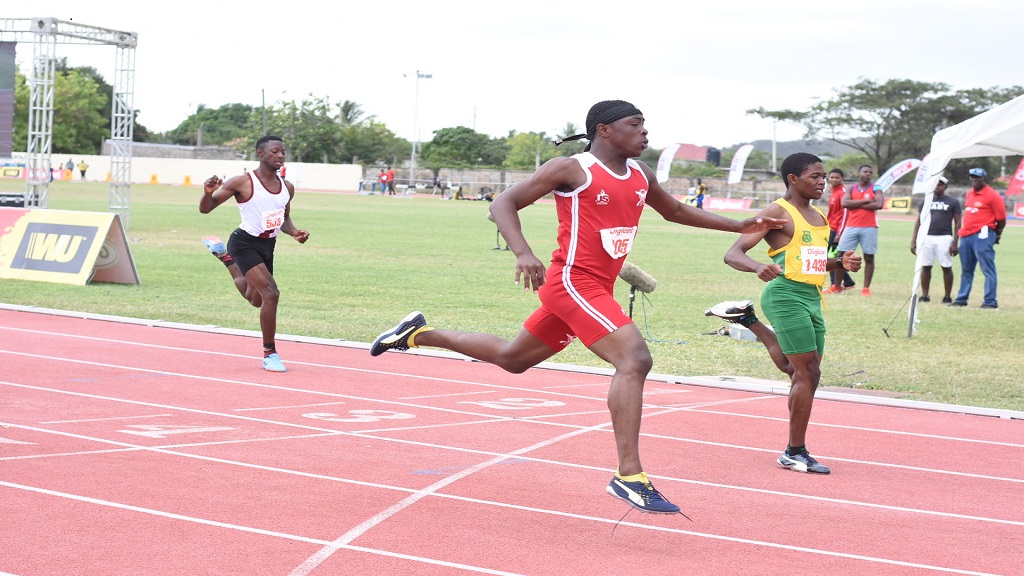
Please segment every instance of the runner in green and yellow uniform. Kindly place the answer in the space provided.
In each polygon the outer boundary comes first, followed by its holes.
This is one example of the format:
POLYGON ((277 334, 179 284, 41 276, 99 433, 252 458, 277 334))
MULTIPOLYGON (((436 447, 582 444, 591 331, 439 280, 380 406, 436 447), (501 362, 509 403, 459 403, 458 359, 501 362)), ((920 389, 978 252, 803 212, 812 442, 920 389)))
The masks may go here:
POLYGON ((789 398, 790 426, 788 447, 777 461, 784 467, 803 472, 827 474, 831 471, 816 461, 806 450, 805 438, 815 392, 820 380, 820 364, 824 349, 825 324, 822 313, 823 302, 820 290, 832 270, 858 271, 862 262, 861 256, 849 251, 840 259, 828 257, 827 250, 829 228, 826 217, 809 202, 822 198, 826 173, 821 160, 816 155, 798 153, 785 158, 780 171, 787 186, 785 196, 760 212, 757 216, 779 218, 788 221, 782 229, 743 234, 725 254, 725 262, 737 270, 754 273, 767 284, 761 295, 761 306, 775 330, 757 320, 752 301, 723 302, 705 313, 747 326, 766 347, 777 366, 792 379, 789 398), (766 264, 752 259, 746 253, 763 240, 768 244, 772 263, 766 264))

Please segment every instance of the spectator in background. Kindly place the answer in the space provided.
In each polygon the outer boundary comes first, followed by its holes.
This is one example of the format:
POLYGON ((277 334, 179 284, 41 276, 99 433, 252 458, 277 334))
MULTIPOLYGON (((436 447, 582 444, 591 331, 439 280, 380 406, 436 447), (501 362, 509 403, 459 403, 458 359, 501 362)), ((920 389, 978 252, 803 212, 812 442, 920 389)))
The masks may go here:
POLYGON ((968 173, 972 188, 965 197, 963 210, 962 225, 958 233, 960 239, 959 254, 961 265, 961 279, 960 288, 956 299, 952 302, 953 306, 966 306, 972 287, 975 269, 979 264, 985 277, 984 293, 982 309, 998 309, 997 294, 997 275, 994 245, 998 243, 1006 221, 1005 200, 987 184, 987 172, 981 167, 970 169, 968 173))
MULTIPOLYGON (((846 190, 843 183, 845 176, 842 170, 834 167, 829 173, 828 182, 831 188, 828 203, 827 219, 830 229, 828 247, 830 253, 837 251, 838 241, 840 236, 839 232, 842 228, 846 217, 846 209, 842 207, 842 200, 846 190)), ((823 294, 838 294, 849 288, 853 287, 855 283, 848 271, 843 270, 842 283, 838 282, 839 269, 830 272, 830 285, 823 290, 823 294)))
POLYGON ((386 174, 387 180, 388 195, 396 195, 394 179, 395 180, 395 170, 388 165, 386 174))
POLYGON ((703 210, 703 202, 708 189, 708 187, 703 183, 701 178, 697 178, 696 195, 696 207, 703 210))
POLYGON ((380 185, 381 193, 382 195, 385 191, 386 187, 386 174, 383 168, 381 168, 377 180, 373 185, 372 191, 376 191, 378 184, 380 185))
POLYGON ((858 180, 843 197, 841 204, 843 208, 847 209, 846 222, 839 232, 839 240, 837 248, 837 257, 841 258, 844 252, 855 250, 858 246, 862 247, 864 268, 864 285, 861 292, 862 296, 871 296, 870 287, 875 266, 875 256, 878 246, 878 228, 876 212, 884 207, 884 198, 880 190, 874 190, 871 180, 873 173, 873 167, 869 165, 861 165, 858 171, 858 180))
POLYGON ((65 163, 64 168, 66 172, 64 179, 72 179, 74 170, 74 165, 73 160, 69 158, 67 162, 65 163))
POLYGON ((85 181, 86 177, 86 172, 89 166, 83 159, 78 165, 79 170, 81 175, 81 180, 85 181))
POLYGON ((917 255, 921 268, 920 284, 921 292, 917 302, 930 302, 929 290, 933 263, 937 258, 943 271, 944 291, 943 304, 952 304, 951 293, 953 282, 953 257, 958 254, 957 233, 961 226, 961 208, 959 200, 945 195, 948 182, 947 178, 941 177, 936 185, 930 207, 930 224, 922 246, 918 248, 917 241, 921 223, 921 213, 925 207, 922 203, 913 231, 910 249, 911 253, 917 255))

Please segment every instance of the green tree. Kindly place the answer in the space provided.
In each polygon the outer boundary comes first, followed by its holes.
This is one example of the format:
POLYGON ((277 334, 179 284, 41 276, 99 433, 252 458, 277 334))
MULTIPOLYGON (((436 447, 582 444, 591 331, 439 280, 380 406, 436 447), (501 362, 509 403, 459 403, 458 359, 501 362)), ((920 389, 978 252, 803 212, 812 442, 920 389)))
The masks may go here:
POLYGON ((543 132, 539 133, 531 132, 514 134, 507 138, 508 152, 502 164, 503 168, 511 170, 534 170, 552 158, 560 156, 560 152, 546 136, 543 132))
POLYGON ((339 104, 339 122, 341 126, 346 127, 357 125, 364 121, 374 119, 372 115, 364 118, 364 113, 361 108, 361 104, 346 100, 339 104))
MULTIPOLYGON (((424 167, 436 170, 443 167, 460 169, 474 166, 487 165, 494 159, 491 155, 493 147, 488 136, 477 132, 468 127, 461 126, 452 128, 446 128, 435 131, 432 141, 422 144, 421 158, 424 167)), ((503 155, 498 164, 504 160, 503 155)))
POLYGON ((369 119, 355 124, 341 127, 340 161, 356 164, 388 164, 395 163, 399 155, 410 149, 411 144, 396 136, 385 124, 369 119))
POLYGON ((769 111, 762 108, 747 111, 767 118, 799 122, 805 127, 807 139, 822 135, 862 153, 878 171, 883 171, 904 158, 922 158, 930 150, 931 138, 937 130, 954 125, 1008 100, 1022 92, 1020 87, 952 91, 946 83, 928 83, 898 79, 883 82, 861 79, 857 84, 836 89, 833 98, 818 101, 806 112, 789 110, 769 111))
MULTIPOLYGON (((562 156, 571 156, 583 152, 588 141, 584 140, 579 140, 564 142, 557 147, 558 154, 562 156)), ((584 130, 580 128, 573 122, 567 122, 558 135, 557 139, 563 139, 583 132, 584 130)))
POLYGON ((200 104, 195 112, 176 127, 165 134, 166 139, 171 143, 179 145, 200 145, 209 145, 218 146, 227 145, 257 131, 261 125, 261 115, 258 123, 254 123, 254 110, 252 106, 237 103, 223 105, 216 109, 200 104))
MULTIPOLYGON (((267 110, 268 124, 268 132, 282 137, 288 146, 290 160, 299 162, 341 163, 342 129, 337 120, 333 115, 334 107, 327 98, 311 95, 300 102, 279 102, 267 110)), ((246 152, 250 154, 256 139, 252 137, 252 142, 246 142, 246 152)))
MULTIPOLYGON (((55 73, 60 74, 65 74, 73 71, 84 77, 91 79, 96 85, 98 91, 104 98, 96 112, 105 119, 105 133, 108 138, 112 131, 112 114, 113 88, 95 68, 83 66, 79 67, 69 67, 66 58, 58 58, 55 63, 55 73)), ((153 136, 145 126, 138 122, 138 117, 141 111, 137 109, 134 112, 133 141, 140 142, 147 142, 153 140, 153 136)))
MULTIPOLYGON (((52 138, 52 153, 57 154, 98 154, 104 139, 109 136, 109 118, 100 114, 107 99, 99 92, 96 83, 91 79, 73 70, 55 74, 53 92, 54 104, 52 138)), ((24 76, 16 72, 14 135, 13 142, 16 149, 27 150, 28 120, 30 89, 24 76)))

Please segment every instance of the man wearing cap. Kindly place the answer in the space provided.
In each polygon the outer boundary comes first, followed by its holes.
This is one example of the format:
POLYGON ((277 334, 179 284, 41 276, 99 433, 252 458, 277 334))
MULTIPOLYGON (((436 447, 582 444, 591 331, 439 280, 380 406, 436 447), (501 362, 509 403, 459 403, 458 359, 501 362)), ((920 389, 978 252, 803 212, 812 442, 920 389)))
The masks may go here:
POLYGON ((918 248, 917 241, 921 223, 920 213, 925 208, 922 204, 913 232, 910 249, 911 253, 917 255, 921 266, 921 275, 920 280, 921 294, 917 302, 930 302, 929 291, 933 262, 938 259, 943 272, 944 290, 943 304, 952 304, 951 293, 953 282, 953 257, 958 254, 957 232, 961 225, 961 207, 958 200, 946 195, 948 179, 941 176, 933 193, 930 209, 930 224, 922 245, 918 248))
POLYGON ((960 239, 959 254, 961 265, 961 280, 959 292, 952 305, 961 307, 966 306, 971 291, 976 266, 980 265, 982 273, 985 277, 984 294, 981 309, 998 309, 997 294, 997 276, 994 245, 998 243, 1006 221, 1006 211, 1004 199, 987 184, 987 173, 983 168, 977 167, 968 171, 972 187, 965 197, 962 221, 962 226, 958 233, 960 239))

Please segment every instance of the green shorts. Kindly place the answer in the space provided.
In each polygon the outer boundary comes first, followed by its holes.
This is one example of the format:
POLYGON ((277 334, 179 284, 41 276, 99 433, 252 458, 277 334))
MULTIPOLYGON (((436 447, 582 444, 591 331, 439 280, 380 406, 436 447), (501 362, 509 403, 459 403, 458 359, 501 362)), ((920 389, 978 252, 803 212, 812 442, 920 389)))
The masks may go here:
POLYGON ((822 357, 824 350, 824 337, 826 330, 822 310, 822 299, 820 287, 790 280, 780 276, 768 283, 761 294, 761 308, 776 334, 782 351, 786 354, 798 354, 815 351, 822 357))

